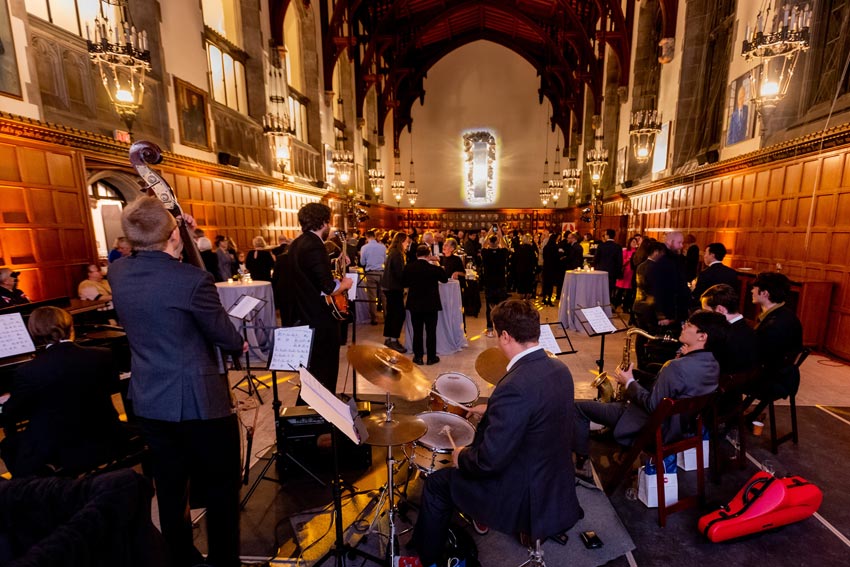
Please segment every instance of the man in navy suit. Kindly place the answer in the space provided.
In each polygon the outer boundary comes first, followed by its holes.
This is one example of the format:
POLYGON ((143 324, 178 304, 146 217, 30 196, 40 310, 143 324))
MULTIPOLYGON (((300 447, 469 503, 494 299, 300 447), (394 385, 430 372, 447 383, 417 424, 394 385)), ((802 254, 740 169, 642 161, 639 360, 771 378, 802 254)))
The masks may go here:
MULTIPOLYGON (((184 245, 176 221, 158 199, 143 197, 126 206, 122 216, 122 227, 133 248, 133 254, 109 266, 114 305, 128 337, 132 358, 132 376, 128 392, 147 443, 151 448, 161 527, 171 555, 171 565, 182 567, 204 563, 216 566, 239 566, 239 495, 241 462, 238 420, 231 401, 229 383, 218 351, 243 352, 248 349, 222 306, 211 275, 204 269, 178 261, 184 245), (206 562, 194 545, 189 510, 190 475, 193 489, 206 501, 209 552, 206 562)), ((183 217, 190 229, 195 229, 192 217, 183 217)))
POLYGON ((455 507, 484 524, 508 534, 526 533, 532 541, 563 533, 574 525, 582 514, 576 495, 570 454, 574 413, 574 384, 568 368, 559 360, 547 354, 538 343, 540 330, 539 314, 530 302, 522 300, 507 300, 496 306, 492 313, 500 349, 510 359, 506 374, 496 387, 487 405, 473 407, 471 412, 482 417, 471 445, 453 451, 454 468, 440 469, 427 477, 414 537, 423 565, 430 566, 441 560, 449 523, 455 507))
POLYGON ((695 303, 699 303, 704 292, 712 286, 720 284, 725 284, 736 290, 740 287, 738 280, 738 276, 737 271, 723 264, 722 261, 727 253, 726 247, 722 243, 716 242, 708 245, 704 250, 703 260, 707 267, 698 275, 692 294, 695 303))
POLYGON ((416 249, 417 258, 414 262, 410 262, 404 267, 402 279, 404 286, 408 288, 406 307, 410 313, 413 330, 412 349, 414 354, 413 363, 423 365, 423 327, 425 334, 425 341, 428 358, 427 364, 432 365, 440 361, 436 351, 436 330, 438 319, 438 314, 442 309, 439 293, 439 283, 445 283, 449 280, 447 273, 441 266, 430 264, 431 250, 427 244, 420 244, 416 249))
MULTIPOLYGON (((339 365, 340 335, 339 323, 325 297, 345 293, 352 285, 352 279, 335 280, 332 274, 330 260, 325 244, 330 231, 331 212, 329 207, 320 203, 308 203, 299 210, 298 218, 303 232, 289 246, 286 253, 282 255, 275 270, 275 301, 279 309, 283 327, 309 325, 314 331, 308 371, 330 391, 336 393, 339 365)), ((298 403, 304 403, 299 395, 298 403)))

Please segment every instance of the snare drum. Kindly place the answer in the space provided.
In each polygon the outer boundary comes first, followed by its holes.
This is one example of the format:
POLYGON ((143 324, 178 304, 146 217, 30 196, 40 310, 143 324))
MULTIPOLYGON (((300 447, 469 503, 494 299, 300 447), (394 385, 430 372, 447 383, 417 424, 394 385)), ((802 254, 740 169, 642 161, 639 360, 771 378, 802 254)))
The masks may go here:
POLYGON ((440 374, 432 386, 429 398, 429 410, 447 412, 466 417, 468 408, 479 398, 479 390, 477 384, 470 378, 463 374, 454 372, 440 374))
POLYGON ((466 420, 452 413, 437 411, 416 414, 420 418, 426 422, 428 429, 425 435, 413 443, 404 447, 404 452, 411 464, 427 475, 437 470, 452 466, 452 456, 453 448, 448 436, 444 429, 447 425, 456 446, 461 447, 471 444, 475 433, 475 427, 466 420))

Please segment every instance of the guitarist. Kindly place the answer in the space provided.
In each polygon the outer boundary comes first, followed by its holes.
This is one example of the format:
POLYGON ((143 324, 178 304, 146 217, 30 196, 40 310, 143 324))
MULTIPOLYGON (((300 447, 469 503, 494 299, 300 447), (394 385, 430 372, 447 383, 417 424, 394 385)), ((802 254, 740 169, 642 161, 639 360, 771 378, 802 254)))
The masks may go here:
MULTIPOLYGON (((326 388, 335 393, 339 368, 340 333, 339 323, 325 297, 346 293, 353 281, 347 278, 334 279, 325 243, 329 235, 331 214, 330 208, 320 203, 308 203, 299 210, 298 219, 303 232, 290 245, 280 264, 281 269, 275 280, 275 300, 279 308, 282 325, 286 327, 308 325, 314 330, 310 360, 308 369, 326 388)), ((298 403, 303 404, 299 396, 298 403)))

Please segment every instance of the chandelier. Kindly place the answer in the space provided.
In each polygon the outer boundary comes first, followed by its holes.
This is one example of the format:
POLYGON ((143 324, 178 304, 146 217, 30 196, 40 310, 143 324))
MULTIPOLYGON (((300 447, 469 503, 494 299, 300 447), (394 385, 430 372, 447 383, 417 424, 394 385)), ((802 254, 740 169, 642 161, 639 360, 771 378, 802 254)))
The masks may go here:
MULTIPOLYGON (((336 179, 340 185, 344 186, 349 183, 354 166, 354 159, 352 150, 339 149, 333 151, 333 165, 336 179)), ((344 138, 340 138, 337 144, 341 146, 344 138)))
POLYGON ((632 148, 637 163, 642 164, 647 162, 652 154, 654 149, 656 135, 661 132, 661 115, 659 111, 655 110, 640 110, 631 113, 629 131, 632 148))
POLYGON ((127 126, 128 131, 132 132, 132 125, 143 102, 145 86, 145 73, 151 69, 147 32, 138 30, 132 21, 127 0, 99 0, 99 12, 93 23, 93 35, 90 24, 86 22, 86 33, 87 47, 91 61, 96 65, 105 89, 115 110, 127 126))
POLYGON ((595 139, 595 147, 586 152, 586 165, 588 165, 591 182, 596 188, 599 185, 605 170, 608 164, 608 150, 603 147, 603 137, 598 130, 595 139))
POLYGON ((410 163, 410 169, 409 182, 407 190, 407 196, 411 207, 414 207, 418 196, 418 190, 415 184, 413 153, 413 139, 411 134, 410 139, 410 152, 411 156, 410 163))
POLYGON ((557 140, 555 158, 553 166, 552 177, 548 182, 549 192, 555 208, 563 190, 564 186, 562 179, 559 177, 561 174, 561 164, 560 160, 561 154, 561 150, 559 142, 559 132, 557 135, 557 140))
POLYGON ((568 167, 562 171, 563 183, 564 188, 566 189, 568 200, 572 199, 577 193, 579 186, 581 174, 581 170, 578 168, 576 162, 576 167, 571 167, 572 160, 568 159, 567 165, 568 167))
POLYGON ((289 172, 291 158, 290 141, 291 128, 284 75, 280 57, 276 56, 269 66, 269 85, 268 112, 262 117, 263 131, 269 141, 278 170, 285 175, 289 172))
POLYGON ((764 4, 757 15, 755 29, 747 25, 742 50, 743 57, 748 61, 756 57, 760 63, 750 73, 753 90, 752 97, 758 112, 775 107, 785 97, 800 53, 809 48, 810 27, 812 12, 808 3, 804 5, 787 3, 772 15, 770 3, 764 4))
POLYGON ((374 195, 379 198, 384 187, 385 173, 380 168, 380 160, 376 159, 376 168, 368 170, 369 181, 374 195))
POLYGON ((544 209, 548 204, 551 194, 549 187, 547 185, 540 188, 539 193, 540 199, 544 209))
POLYGON ((400 203, 405 194, 405 181, 401 177, 401 169, 400 162, 399 151, 396 147, 394 159, 394 178, 391 183, 391 190, 394 198, 396 201, 398 207, 400 203))

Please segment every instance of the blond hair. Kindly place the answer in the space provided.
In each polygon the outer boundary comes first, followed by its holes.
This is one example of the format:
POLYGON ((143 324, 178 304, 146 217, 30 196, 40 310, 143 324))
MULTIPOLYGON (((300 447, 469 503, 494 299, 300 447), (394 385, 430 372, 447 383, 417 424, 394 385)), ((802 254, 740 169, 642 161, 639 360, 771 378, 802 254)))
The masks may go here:
POLYGON ((122 227, 126 237, 134 250, 164 250, 168 240, 176 225, 176 220, 166 209, 160 200, 154 197, 144 197, 135 200, 124 209, 122 216, 122 227))

